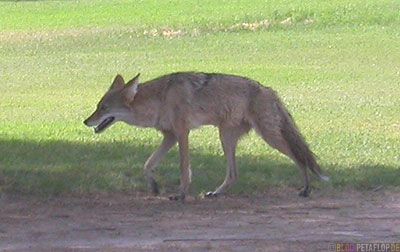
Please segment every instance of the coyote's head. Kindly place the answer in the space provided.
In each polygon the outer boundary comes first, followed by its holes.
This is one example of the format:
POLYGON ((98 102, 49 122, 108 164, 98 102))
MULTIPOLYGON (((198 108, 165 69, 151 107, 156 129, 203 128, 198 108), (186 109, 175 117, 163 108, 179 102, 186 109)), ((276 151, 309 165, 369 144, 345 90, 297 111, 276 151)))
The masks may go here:
POLYGON ((98 103, 96 111, 84 121, 84 124, 90 127, 95 127, 95 133, 100 133, 102 132, 118 121, 130 122, 129 116, 132 110, 132 106, 131 105, 136 94, 139 82, 139 74, 126 84, 121 76, 117 75, 109 89, 98 103))

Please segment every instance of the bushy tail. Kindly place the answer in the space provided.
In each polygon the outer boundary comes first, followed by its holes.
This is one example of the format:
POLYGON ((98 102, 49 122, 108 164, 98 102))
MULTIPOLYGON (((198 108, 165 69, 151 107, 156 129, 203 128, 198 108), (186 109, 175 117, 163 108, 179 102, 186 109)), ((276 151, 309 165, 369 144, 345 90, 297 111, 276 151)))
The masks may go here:
POLYGON ((329 177, 323 175, 321 171, 320 167, 317 163, 315 157, 313 153, 308 146, 298 129, 293 119, 290 114, 285 108, 281 102, 278 107, 282 116, 281 134, 287 143, 298 164, 302 166, 307 167, 315 174, 321 179, 325 181, 329 181, 329 177))

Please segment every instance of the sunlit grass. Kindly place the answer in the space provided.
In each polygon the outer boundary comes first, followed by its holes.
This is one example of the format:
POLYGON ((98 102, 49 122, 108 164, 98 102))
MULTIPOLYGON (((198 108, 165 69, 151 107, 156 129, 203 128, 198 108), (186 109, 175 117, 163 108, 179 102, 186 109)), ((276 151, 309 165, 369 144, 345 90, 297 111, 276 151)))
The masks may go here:
MULTIPOLYGON (((33 2, 0 2, 0 174, 3 178, 2 190, 46 195, 106 191, 127 192, 144 191, 147 187, 142 168, 147 158, 157 147, 161 140, 161 135, 152 129, 137 129, 119 123, 102 135, 96 135, 81 122, 90 114, 116 74, 120 73, 127 79, 140 72, 143 81, 174 71, 197 71, 231 73, 252 78, 278 91, 319 160, 323 169, 332 179, 331 184, 313 183, 322 190, 349 187, 365 190, 379 186, 396 186, 400 184, 400 82, 400 29, 399 4, 395 1, 325 1, 293 1, 286 3, 279 1, 236 1, 210 2, 198 4, 194 1, 37 1, 33 2), (270 25, 252 31, 242 25, 240 29, 231 29, 236 24, 255 23, 269 19, 270 25), (176 36, 161 33, 167 29, 182 32, 176 36), (288 18, 292 18, 289 25, 280 23, 288 18)), ((237 153, 240 175, 238 183, 232 188, 233 193, 259 192, 274 186, 302 186, 300 173, 292 162, 266 145, 256 134, 252 133, 241 142, 237 153)), ((207 127, 192 133, 190 141, 193 172, 193 193, 214 189, 225 177, 225 164, 216 129, 207 127)), ((176 191, 179 183, 178 152, 173 149, 156 173, 164 191, 176 191)))

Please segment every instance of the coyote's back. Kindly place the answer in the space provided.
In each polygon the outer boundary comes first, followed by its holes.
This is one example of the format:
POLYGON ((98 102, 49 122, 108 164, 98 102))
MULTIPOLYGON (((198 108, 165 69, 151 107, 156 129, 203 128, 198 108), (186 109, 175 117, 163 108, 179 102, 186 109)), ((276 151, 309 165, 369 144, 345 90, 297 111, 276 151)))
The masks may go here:
POLYGON ((170 110, 179 110, 180 116, 184 116, 188 123, 188 127, 192 129, 204 125, 209 124, 217 126, 224 125, 229 125, 233 126, 241 124, 244 121, 248 121, 248 116, 253 97, 260 92, 261 86, 254 81, 242 77, 236 76, 217 74, 193 73, 177 73, 166 77, 166 80, 159 80, 166 82, 163 97, 164 102, 163 109, 166 113, 161 113, 169 117, 164 120, 170 121, 170 110))

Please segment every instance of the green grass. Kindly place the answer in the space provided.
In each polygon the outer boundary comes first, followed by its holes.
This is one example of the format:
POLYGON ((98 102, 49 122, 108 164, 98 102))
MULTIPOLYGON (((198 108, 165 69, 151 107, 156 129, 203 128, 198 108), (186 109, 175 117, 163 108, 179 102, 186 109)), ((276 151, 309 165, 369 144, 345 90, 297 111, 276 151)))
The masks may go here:
MULTIPOLYGON (((81 122, 90 114, 117 72, 130 79, 139 71, 144 81, 174 71, 198 71, 232 73, 249 77, 275 89, 283 99, 332 182, 328 184, 314 181, 313 185, 327 191, 343 188, 366 190, 382 185, 388 187, 400 185, 400 3, 394 0, 322 1, 159 1, 38 1, 0 2, 0 174, 2 178, 0 191, 45 195, 107 191, 116 192, 146 191, 147 187, 142 167, 147 158, 157 147, 161 140, 161 135, 152 129, 137 129, 119 123, 101 135, 96 135, 81 122), (267 19, 269 24, 250 31, 244 23, 257 23, 267 19), (169 30, 180 31, 177 37, 161 34, 169 30), (285 25, 280 22, 290 17, 291 25, 285 25)), ((239 181, 232 189, 232 193, 257 193, 276 186, 301 187, 301 175, 291 161, 266 145, 259 137, 252 133, 241 142, 238 149, 239 181)), ((214 189, 225 177, 225 164, 216 129, 206 127, 192 132, 190 141, 193 176, 192 194, 214 189)), ((164 191, 176 191, 179 184, 178 151, 174 148, 156 172, 164 191)))

